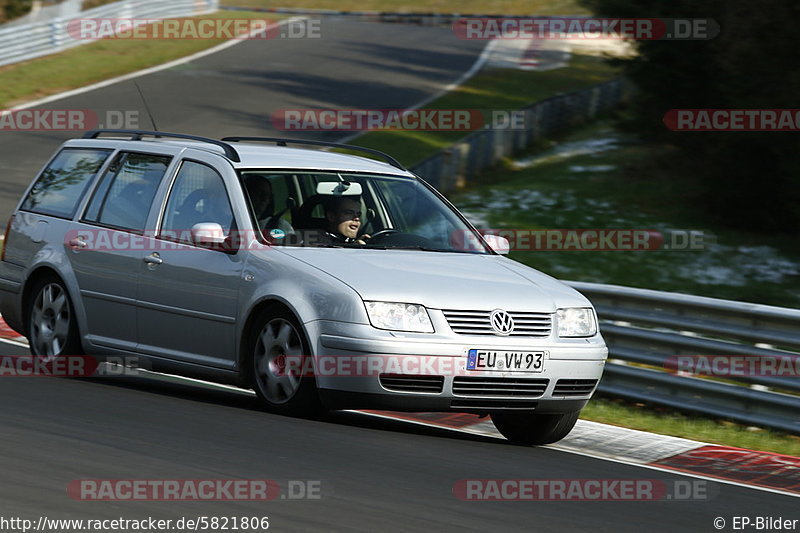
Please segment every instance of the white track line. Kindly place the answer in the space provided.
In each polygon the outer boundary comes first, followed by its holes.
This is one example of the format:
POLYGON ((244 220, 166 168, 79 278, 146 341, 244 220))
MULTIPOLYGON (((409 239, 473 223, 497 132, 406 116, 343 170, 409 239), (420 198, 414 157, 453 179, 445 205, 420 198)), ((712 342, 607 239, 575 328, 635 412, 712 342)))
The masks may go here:
MULTIPOLYGON (((423 99, 412 106, 406 108, 405 111, 415 110, 420 108, 449 92, 457 88, 481 70, 487 61, 491 53, 500 41, 498 40, 491 40, 487 44, 478 58, 468 71, 464 72, 461 76, 432 95, 423 99)), ((369 129, 353 133, 338 140, 339 143, 346 143, 366 133, 369 133, 369 129)))
MULTIPOLYGON (((560 447, 558 444, 551 444, 543 447, 543 448, 565 453, 583 456, 595 459, 644 468, 675 475, 689 477, 761 491, 800 498, 800 494, 771 488, 747 484, 741 482, 681 471, 650 464, 643 464, 639 462, 628 461, 623 458, 613 458, 606 455, 597 455, 590 452, 580 451, 560 447)), ((349 411, 368 416, 425 426, 448 431, 452 431, 503 440, 503 436, 470 431, 469 428, 457 428, 438 425, 423 421, 409 420, 402 418, 397 418, 387 415, 357 411, 349 411)))
POLYGON ((701 479, 718 483, 737 486, 755 490, 800 498, 800 494, 761 486, 746 484, 741 482, 697 474, 663 467, 656 465, 630 462, 620 458, 613 458, 605 456, 598 456, 588 452, 584 452, 559 448, 557 444, 553 445, 548 445, 548 447, 561 452, 567 453, 624 464, 677 475, 701 479))
POLYGON ((29 348, 29 344, 27 342, 17 341, 12 339, 4 338, 0 338, 0 342, 4 342, 12 345, 25 348, 29 348))

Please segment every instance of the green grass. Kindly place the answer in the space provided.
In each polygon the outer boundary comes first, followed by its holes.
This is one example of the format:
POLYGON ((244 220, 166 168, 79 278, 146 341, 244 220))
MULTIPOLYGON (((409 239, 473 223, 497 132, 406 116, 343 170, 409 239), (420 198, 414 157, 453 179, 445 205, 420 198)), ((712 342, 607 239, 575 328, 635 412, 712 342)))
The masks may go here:
MULTIPOLYGON (((178 39, 162 40, 140 39, 107 39, 74 48, 63 52, 0 68, 0 109, 94 83, 154 66, 189 55, 222 43, 226 39, 178 39)), ((191 18, 196 19, 226 19, 237 18, 260 19, 268 18, 277 20, 282 17, 262 13, 235 11, 222 11, 217 13, 191 18)))
POLYGON ((280 7, 314 9, 324 9, 342 11, 376 11, 399 12, 504 14, 569 15, 590 13, 575 0, 372 0, 223 0, 222 5, 229 6, 271 8, 280 7))
MULTIPOLYGON (((568 67, 544 72, 533 71, 485 69, 461 86, 424 107, 428 109, 476 109, 485 113, 492 110, 516 110, 537 101, 562 93, 570 92, 608 80, 616 76, 616 70, 606 64, 599 56, 572 55, 568 67)), ((354 144, 384 151, 391 154, 403 164, 412 165, 455 143, 470 132, 384 130, 367 133, 359 137, 354 144)))
POLYGON ((542 143, 516 159, 529 161, 527 168, 498 168, 489 171, 466 190, 450 195, 453 202, 470 217, 487 227, 509 229, 612 229, 699 230, 712 237, 705 249, 694 251, 512 251, 511 258, 562 279, 608 283, 790 307, 800 307, 800 255, 794 239, 787 236, 738 232, 719 225, 714 216, 693 206, 691 182, 680 177, 666 176, 653 164, 652 172, 645 175, 631 172, 631 166, 658 160, 666 149, 639 144, 634 138, 616 131, 611 121, 600 121, 568 134, 556 143, 542 143), (592 145, 604 140, 610 143, 604 148, 592 145))
POLYGON ((119 0, 83 0, 81 4, 81 9, 85 11, 91 9, 112 3, 113 3, 119 0))
POLYGON ((731 422, 686 416, 667 409, 659 409, 607 398, 594 398, 582 412, 580 418, 588 420, 661 434, 691 439, 709 443, 777 453, 800 457, 800 436, 786 434, 764 429, 739 425, 731 422))

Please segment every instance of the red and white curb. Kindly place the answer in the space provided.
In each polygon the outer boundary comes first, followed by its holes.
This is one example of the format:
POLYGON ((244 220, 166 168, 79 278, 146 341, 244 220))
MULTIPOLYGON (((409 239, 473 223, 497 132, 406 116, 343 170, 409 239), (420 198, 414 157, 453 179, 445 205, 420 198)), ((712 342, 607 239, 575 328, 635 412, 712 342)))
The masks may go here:
POLYGON ((572 43, 555 40, 529 39, 496 39, 493 46, 487 62, 487 67, 491 68, 512 69, 531 71, 546 71, 566 67, 569 62, 571 55, 572 43))
POLYGON ((20 335, 15 331, 8 326, 2 318, 0 318, 0 339, 4 339, 11 340, 18 342, 24 342, 26 341, 25 337, 20 335))
MULTIPOLYGON (((561 441, 546 448, 658 470, 671 472, 793 496, 800 497, 800 458, 792 456, 710 444, 687 439, 661 435, 584 420, 579 420, 572 432, 561 441)), ((355 411, 364 415, 502 439, 489 418, 460 413, 403 413, 384 411, 355 411)), ((26 339, 10 328, 0 316, 0 341, 27 347, 26 339)), ((253 393, 239 388, 178 376, 163 376, 168 379, 186 381, 199 385, 249 394, 253 393)), ((161 374, 143 371, 145 375, 159 378, 161 374)))
POLYGON ((519 63, 519 68, 523 70, 537 70, 540 66, 540 61, 541 41, 535 39, 531 39, 527 48, 522 53, 519 63))

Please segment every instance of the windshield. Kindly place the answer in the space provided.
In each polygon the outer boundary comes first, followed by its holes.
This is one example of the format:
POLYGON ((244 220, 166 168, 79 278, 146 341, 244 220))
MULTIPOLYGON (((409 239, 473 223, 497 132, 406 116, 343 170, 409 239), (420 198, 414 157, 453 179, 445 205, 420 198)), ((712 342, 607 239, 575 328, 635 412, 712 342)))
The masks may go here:
POLYGON ((341 173, 302 173, 247 170, 239 172, 253 221, 267 241, 277 246, 333 246, 390 249, 416 249, 445 252, 489 253, 482 240, 452 208, 421 182, 410 178, 341 173))

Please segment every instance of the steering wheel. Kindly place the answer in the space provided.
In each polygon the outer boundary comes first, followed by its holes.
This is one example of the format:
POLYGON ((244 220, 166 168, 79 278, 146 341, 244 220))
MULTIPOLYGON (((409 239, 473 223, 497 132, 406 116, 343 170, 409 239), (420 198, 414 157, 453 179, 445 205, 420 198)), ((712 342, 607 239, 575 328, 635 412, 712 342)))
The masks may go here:
POLYGON ((382 230, 375 233, 371 235, 369 240, 367 241, 370 242, 374 240, 374 239, 386 237, 384 236, 394 233, 400 233, 400 231, 396 229, 391 228, 387 228, 387 229, 382 230))

